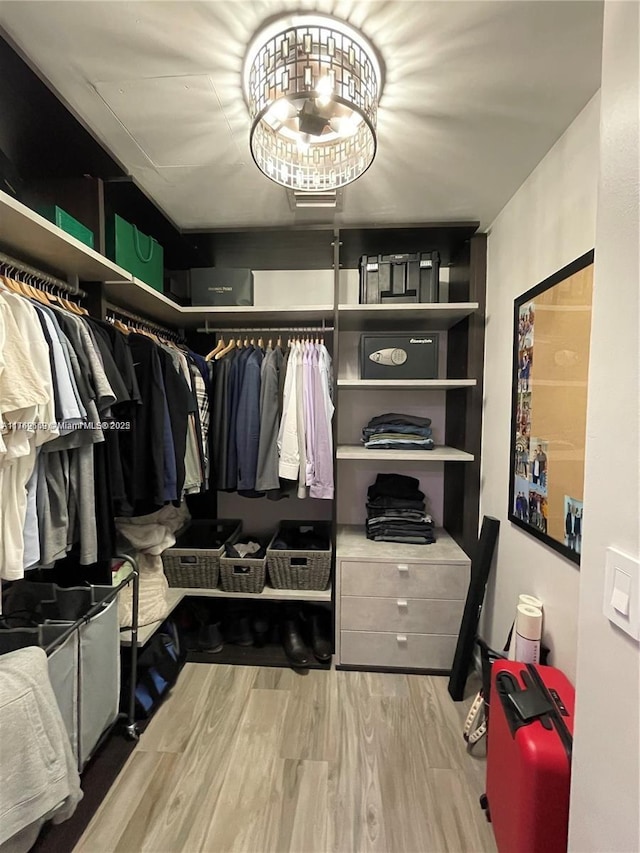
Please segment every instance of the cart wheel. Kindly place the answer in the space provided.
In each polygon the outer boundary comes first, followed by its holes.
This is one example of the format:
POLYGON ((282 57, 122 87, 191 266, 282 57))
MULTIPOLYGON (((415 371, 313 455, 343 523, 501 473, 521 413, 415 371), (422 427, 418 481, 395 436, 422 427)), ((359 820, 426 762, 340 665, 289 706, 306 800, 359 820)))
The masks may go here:
POLYGON ((139 733, 137 723, 133 723, 129 724, 125 727, 128 738, 136 742, 139 740, 139 733))
POLYGON ((480 801, 480 806, 484 811, 488 810, 488 800, 487 795, 488 794, 484 793, 480 796, 479 803, 480 801))

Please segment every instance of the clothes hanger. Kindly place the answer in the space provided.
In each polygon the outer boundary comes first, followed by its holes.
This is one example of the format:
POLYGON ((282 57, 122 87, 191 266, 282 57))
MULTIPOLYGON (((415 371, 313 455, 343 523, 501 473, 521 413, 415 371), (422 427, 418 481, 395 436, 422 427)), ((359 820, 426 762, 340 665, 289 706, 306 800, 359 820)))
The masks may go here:
POLYGON ((280 335, 279 335, 277 339, 276 347, 282 348, 282 339, 280 335))
POLYGON ((230 338, 228 345, 226 346, 215 355, 215 360, 219 360, 228 353, 232 351, 236 348, 236 342, 234 338, 230 338))
POLYGON ((89 316, 89 311, 82 306, 80 302, 81 297, 78 294, 78 301, 76 302, 70 299, 70 303, 75 309, 80 316, 89 316))
POLYGON ((115 327, 120 331, 127 335, 131 333, 131 329, 121 321, 114 317, 112 321, 115 327))
POLYGON ((26 274, 27 281, 26 285, 31 295, 31 298, 43 305, 48 305, 50 304, 46 294, 43 290, 33 286, 34 277, 29 274, 26 274))
POLYGON ((208 361, 213 360, 218 353, 222 351, 226 346, 222 335, 217 342, 215 347, 205 356, 205 360, 208 361))
POLYGON ((13 279, 8 276, 2 276, 2 280, 7 289, 12 292, 18 295, 24 295, 20 289, 17 282, 13 279))
POLYGON ((51 300, 52 304, 55 304, 62 308, 66 309, 66 305, 64 303, 61 293, 58 288, 53 287, 51 295, 51 300))
POLYGON ((77 304, 65 297, 63 299, 63 303, 67 309, 67 310, 76 315, 79 316, 83 315, 84 309, 80 309, 80 308, 77 304))
POLYGON ((11 290, 19 295, 23 296, 28 298, 29 294, 25 290, 22 282, 16 276, 12 276, 7 280, 11 282, 9 286, 11 290))

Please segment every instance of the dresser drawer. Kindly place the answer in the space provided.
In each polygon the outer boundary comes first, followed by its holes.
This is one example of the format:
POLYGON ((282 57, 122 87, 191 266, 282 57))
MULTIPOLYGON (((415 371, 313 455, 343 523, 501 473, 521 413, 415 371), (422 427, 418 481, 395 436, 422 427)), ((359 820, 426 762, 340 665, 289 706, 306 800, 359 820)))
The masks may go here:
POLYGON ((341 560, 341 595, 392 598, 413 598, 463 600, 466 596, 470 574, 470 563, 449 564, 429 563, 381 563, 341 560))
POLYGON ((453 660, 458 636, 400 633, 360 632, 344 630, 341 633, 341 642, 340 663, 376 667, 390 667, 426 669, 450 670, 453 660))
POLYGON ((340 603, 341 613, 341 629, 355 631, 377 631, 425 634, 457 634, 459 630, 465 601, 362 597, 343 596, 340 603))

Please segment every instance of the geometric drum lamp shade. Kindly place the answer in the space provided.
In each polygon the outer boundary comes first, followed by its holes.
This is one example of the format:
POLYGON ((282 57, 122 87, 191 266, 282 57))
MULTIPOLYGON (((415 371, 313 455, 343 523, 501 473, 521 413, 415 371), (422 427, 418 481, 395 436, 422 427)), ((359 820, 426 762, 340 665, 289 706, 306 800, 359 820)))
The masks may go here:
POLYGON ((326 192, 340 188, 356 180, 369 168, 376 154, 376 120, 378 103, 383 83, 381 66, 375 49, 369 40, 351 26, 331 17, 303 14, 283 17, 259 32, 249 47, 244 62, 243 85, 251 119, 250 148, 257 166, 267 177, 286 188, 301 192, 326 192))

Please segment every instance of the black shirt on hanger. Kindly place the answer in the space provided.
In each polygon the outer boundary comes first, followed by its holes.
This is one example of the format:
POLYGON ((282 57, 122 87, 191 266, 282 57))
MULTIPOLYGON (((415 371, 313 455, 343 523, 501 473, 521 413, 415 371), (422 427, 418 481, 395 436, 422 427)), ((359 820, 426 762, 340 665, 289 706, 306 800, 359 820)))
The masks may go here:
POLYGON ((130 431, 127 448, 131 467, 131 479, 130 492, 135 515, 146 515, 164 506, 164 411, 165 399, 164 388, 160 385, 162 373, 157 347, 152 340, 141 334, 133 333, 128 338, 142 401, 130 431))

